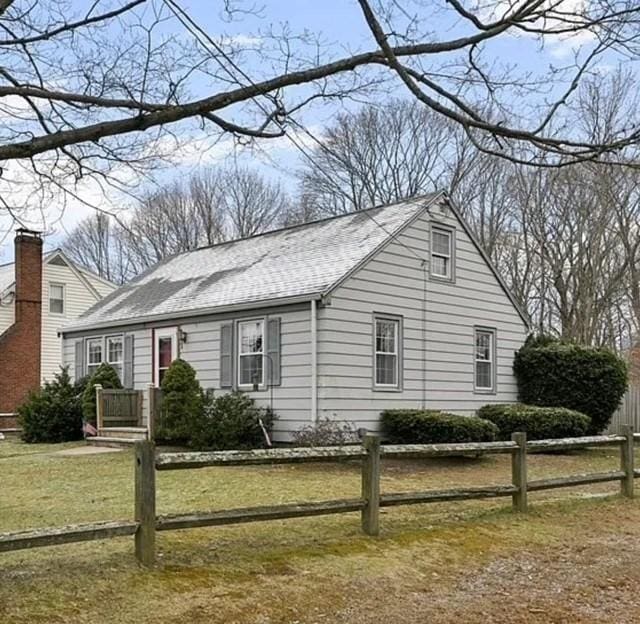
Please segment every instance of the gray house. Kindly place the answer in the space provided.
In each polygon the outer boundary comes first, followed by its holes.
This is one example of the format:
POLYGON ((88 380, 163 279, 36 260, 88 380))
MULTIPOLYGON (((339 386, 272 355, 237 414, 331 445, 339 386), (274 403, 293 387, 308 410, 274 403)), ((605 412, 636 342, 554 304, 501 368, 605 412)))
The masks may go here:
POLYGON ((94 370, 101 362, 111 362, 120 372, 125 387, 141 389, 160 382, 171 361, 179 356, 192 364, 203 387, 222 393, 236 388, 247 392, 263 405, 272 405, 277 415, 275 439, 287 440, 291 432, 326 417, 374 429, 384 408, 438 408, 469 415, 486 402, 515 402, 516 386, 512 371, 513 355, 527 335, 527 320, 454 206, 440 193, 207 247, 170 257, 102 300, 63 331, 63 361, 78 378, 94 370))

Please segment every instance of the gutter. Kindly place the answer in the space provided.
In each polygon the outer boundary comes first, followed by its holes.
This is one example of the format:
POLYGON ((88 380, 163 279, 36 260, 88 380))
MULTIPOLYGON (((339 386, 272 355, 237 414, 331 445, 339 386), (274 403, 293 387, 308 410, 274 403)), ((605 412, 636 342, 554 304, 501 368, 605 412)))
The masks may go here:
POLYGON ((173 321, 179 319, 188 319, 231 312, 253 310, 260 308, 274 307, 321 300, 321 293, 309 293, 309 294, 293 297, 286 297, 261 301, 253 301, 245 303, 188 310, 172 313, 165 313, 136 318, 129 318, 84 325, 72 325, 64 327, 58 330, 58 335, 64 337, 75 332, 83 332, 135 325, 143 327, 161 321, 173 321))
POLYGON ((316 300, 312 299, 310 303, 310 321, 311 327, 310 335, 311 374, 311 423, 313 424, 317 423, 317 406, 318 402, 317 373, 317 309, 316 300))

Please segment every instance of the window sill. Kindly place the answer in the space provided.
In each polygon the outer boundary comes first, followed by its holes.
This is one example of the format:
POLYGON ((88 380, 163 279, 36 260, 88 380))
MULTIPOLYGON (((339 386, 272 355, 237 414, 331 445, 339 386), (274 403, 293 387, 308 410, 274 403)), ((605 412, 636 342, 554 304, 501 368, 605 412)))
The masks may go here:
POLYGON ((455 278, 453 277, 447 277, 430 274, 429 276, 431 281, 453 284, 455 283, 455 278))
POLYGON ((474 394, 483 395, 496 395, 497 393, 496 389, 482 389, 474 388, 474 394))
POLYGON ((397 386, 384 386, 374 385, 372 389, 375 392, 388 392, 395 393, 402 392, 402 388, 397 386))

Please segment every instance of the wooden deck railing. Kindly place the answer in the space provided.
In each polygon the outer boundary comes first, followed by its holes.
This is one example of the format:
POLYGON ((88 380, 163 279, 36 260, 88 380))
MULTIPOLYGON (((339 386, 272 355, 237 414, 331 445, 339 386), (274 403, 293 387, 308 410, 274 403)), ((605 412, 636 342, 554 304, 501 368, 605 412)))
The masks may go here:
POLYGON ((0 552, 49 545, 130 535, 135 535, 135 556, 145 567, 155 564, 155 532, 161 531, 343 513, 360 512, 362 531, 372 536, 379 534, 379 512, 382 507, 511 496, 514 511, 524 513, 528 508, 528 492, 606 482, 620 482, 621 494, 630 498, 634 496, 634 479, 640 477, 640 471, 634 468, 634 444, 640 437, 626 426, 622 435, 595 436, 527 442, 525 433, 515 433, 511 441, 473 444, 381 445, 379 437, 373 434, 366 435, 362 446, 276 449, 241 451, 170 453, 155 454, 153 442, 137 441, 135 449, 135 499, 134 520, 84 524, 55 528, 40 529, 0 535, 0 552), (359 497, 345 499, 295 503, 157 516, 156 511, 156 471, 190 469, 219 466, 321 462, 356 459, 361 462, 361 492, 359 497), (380 465, 383 458, 409 458, 449 456, 450 455, 511 453, 511 483, 501 485, 387 494, 380 492, 380 465), (603 445, 620 446, 620 469, 606 472, 578 474, 549 479, 529 480, 527 476, 527 453, 548 450, 583 448, 603 445))
POLYGON ((98 384, 95 386, 96 392, 96 417, 98 429, 118 427, 143 427, 143 396, 141 391, 126 389, 107 389, 98 384))

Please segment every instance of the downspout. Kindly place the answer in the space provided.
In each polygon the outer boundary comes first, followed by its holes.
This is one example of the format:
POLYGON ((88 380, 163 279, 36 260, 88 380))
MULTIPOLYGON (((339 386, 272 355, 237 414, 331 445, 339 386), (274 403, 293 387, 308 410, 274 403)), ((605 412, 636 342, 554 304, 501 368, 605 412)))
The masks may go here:
POLYGON ((314 425, 317 421, 317 352, 317 313, 316 300, 312 298, 310 311, 311 315, 311 338, 310 336, 311 344, 311 421, 314 425))

